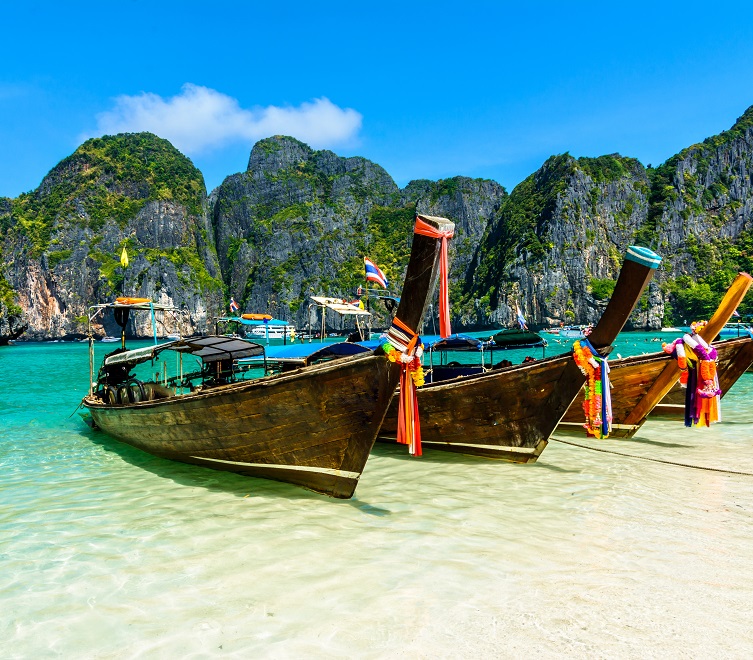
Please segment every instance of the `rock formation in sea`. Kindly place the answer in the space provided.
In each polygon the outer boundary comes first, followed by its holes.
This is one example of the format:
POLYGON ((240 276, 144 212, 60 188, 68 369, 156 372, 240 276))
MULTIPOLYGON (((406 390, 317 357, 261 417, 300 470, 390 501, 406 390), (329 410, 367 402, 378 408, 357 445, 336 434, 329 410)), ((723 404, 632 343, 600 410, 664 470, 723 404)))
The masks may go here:
MULTIPOLYGON (((0 199, 0 339, 28 324, 24 339, 61 338, 86 331, 87 305, 124 293, 182 307, 194 321, 183 332, 209 330, 212 317, 225 312, 231 295, 248 311, 269 312, 304 328, 320 327, 317 315, 309 308, 309 295, 353 296, 364 280, 363 256, 371 258, 386 272, 392 290, 399 292, 409 251, 414 212, 445 216, 456 222, 456 236, 450 243, 452 312, 455 329, 514 324, 516 304, 533 326, 596 321, 608 300, 626 247, 637 243, 653 248, 664 257, 663 265, 632 317, 630 326, 653 328, 709 316, 737 270, 753 270, 753 114, 750 107, 730 130, 687 148, 655 168, 618 154, 577 159, 567 154, 553 156, 509 193, 497 182, 460 176, 437 181, 413 180, 402 190, 382 167, 366 159, 318 151, 293 138, 275 135, 253 145, 246 171, 230 176, 207 197, 201 172, 168 142, 146 132, 91 139, 51 170, 36 190, 13 199, 0 199), (124 270, 118 261, 125 246, 131 264, 124 270)), ((147 318, 128 329, 139 335, 150 334, 147 318)), ((377 328, 387 323, 388 312, 375 305, 377 328)), ((114 334, 115 326, 97 326, 98 334, 114 334)), ((753 301, 745 301, 740 312, 753 313, 753 301)), ((340 319, 328 317, 329 328, 340 328, 340 319)))
MULTIPOLYGON (((36 190, 14 199, 5 210, 1 243, 6 278, 28 323, 27 339, 59 338, 86 332, 88 305, 111 300, 118 295, 146 297, 156 302, 185 308, 191 320, 181 329, 185 332, 207 329, 208 319, 222 303, 222 286, 211 228, 207 221, 205 188, 202 174, 167 141, 147 133, 108 136, 89 140, 50 171, 36 190), (124 247, 129 257, 128 268, 121 267, 120 258, 124 247)), ((137 316, 128 331, 141 335, 150 334, 147 315, 137 316)), ((99 334, 114 334, 118 328, 108 319, 104 326, 98 323, 94 330, 99 334)), ((176 328, 157 328, 162 335, 176 328)))
MULTIPOLYGON (((659 275, 665 299, 675 308, 671 313, 679 324, 710 316, 731 278, 739 271, 753 272, 753 105, 728 130, 687 148, 657 168, 648 170, 651 186, 647 217, 639 234, 647 242, 655 243, 667 262, 659 275)), ((740 306, 741 313, 753 314, 753 301, 749 295, 740 306)))
MULTIPOLYGON (((344 158, 326 150, 316 151, 292 137, 277 136, 259 141, 252 149, 247 171, 227 177, 216 193, 213 216, 219 260, 230 294, 250 312, 268 311, 286 320, 293 320, 299 328, 318 328, 317 311, 308 307, 309 295, 341 296, 352 299, 359 285, 364 285, 363 256, 373 259, 387 275, 391 289, 399 293, 409 252, 415 211, 451 216, 457 221, 457 236, 451 245, 456 287, 462 282, 478 238, 506 192, 495 182, 459 178, 437 182, 414 182, 402 191, 383 168, 361 157, 344 158)), ((384 325, 388 314, 380 307, 375 307, 377 325, 384 325)), ((340 319, 333 316, 327 322, 335 329, 340 328, 340 319)))
MULTIPOLYGON (((753 268, 753 106, 729 130, 686 149, 655 169, 618 155, 576 159, 566 154, 550 158, 540 169, 516 187, 487 228, 465 284, 465 296, 460 311, 468 318, 508 325, 513 323, 515 303, 520 303, 530 323, 543 325, 565 322, 589 323, 598 319, 624 251, 632 242, 650 247, 663 256, 663 264, 630 320, 629 327, 656 329, 666 323, 685 323, 710 316, 736 272, 753 268)), ((740 309, 753 313, 753 302, 747 300, 740 309)))
POLYGON ((549 158, 540 169, 516 186, 486 230, 477 250, 472 277, 466 280, 466 296, 463 303, 465 314, 481 323, 513 324, 517 304, 531 325, 546 325, 570 322, 588 323, 599 319, 619 270, 623 255, 645 218, 649 186, 645 168, 636 160, 615 154, 598 158, 575 158, 565 154, 549 158))

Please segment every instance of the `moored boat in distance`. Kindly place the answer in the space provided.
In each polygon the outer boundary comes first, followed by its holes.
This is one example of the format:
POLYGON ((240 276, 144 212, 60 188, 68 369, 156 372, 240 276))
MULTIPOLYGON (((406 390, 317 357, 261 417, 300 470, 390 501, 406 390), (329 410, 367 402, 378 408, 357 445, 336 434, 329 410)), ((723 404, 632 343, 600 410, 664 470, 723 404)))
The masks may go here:
MULTIPOLYGON (((677 361, 664 351, 636 356, 610 361, 610 380, 612 384, 612 394, 611 398, 613 417, 611 437, 620 438, 630 438, 638 431, 648 416, 679 380, 680 372, 677 361)), ((753 280, 747 273, 740 273, 733 282, 709 321, 699 334, 707 342, 711 342, 724 326, 746 294, 753 280)), ((580 392, 558 426, 558 431, 581 431, 584 420, 583 402, 585 393, 580 392)))
MULTIPOLYGON (((351 498, 400 377, 401 365, 389 361, 381 349, 307 366, 253 380, 238 379, 232 361, 264 351, 260 345, 233 337, 211 336, 185 339, 162 347, 159 352, 169 349, 201 359, 203 366, 200 374, 179 374, 172 389, 168 380, 135 381, 131 372, 137 363, 158 357, 157 347, 127 351, 123 347, 105 358, 100 373, 83 402, 97 427, 117 439, 155 455, 178 461, 291 483, 338 498, 351 498)), ((438 272, 442 243, 455 226, 446 219, 419 215, 402 295, 397 314, 404 326, 415 330, 423 318, 438 272)), ((120 314, 124 328, 129 312, 145 307, 109 304, 94 307, 93 314, 110 309, 120 314)))
POLYGON ((560 328, 559 335, 560 338, 569 339, 580 339, 586 337, 590 331, 591 326, 583 325, 568 325, 560 328))
MULTIPOLYGON (((570 353, 563 355, 495 369, 450 380, 427 383, 417 390, 421 427, 421 441, 424 447, 520 462, 534 462, 548 443, 551 434, 586 380, 570 353)), ((596 350, 606 353, 625 323, 662 258, 646 248, 630 247, 628 251, 613 294, 598 324, 588 338, 596 350)), ((380 433, 380 441, 395 441, 397 426, 397 411, 393 401, 380 433)))
POLYGON ((740 337, 753 337, 753 331, 749 325, 738 322, 727 322, 718 334, 718 339, 724 339, 740 337))

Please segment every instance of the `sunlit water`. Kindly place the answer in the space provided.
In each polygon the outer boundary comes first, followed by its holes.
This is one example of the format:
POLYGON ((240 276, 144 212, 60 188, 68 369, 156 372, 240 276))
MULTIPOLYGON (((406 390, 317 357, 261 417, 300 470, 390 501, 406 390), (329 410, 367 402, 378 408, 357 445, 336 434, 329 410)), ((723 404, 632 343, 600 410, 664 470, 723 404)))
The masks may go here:
MULTIPOLYGON (((86 344, 21 344, 0 349, 0 638, 3 658, 397 657, 401 658, 580 657, 749 657, 753 646, 753 476, 687 468, 592 451, 552 441, 536 465, 516 465, 429 451, 420 459, 409 458, 401 447, 376 446, 352 501, 336 501, 295 487, 159 460, 88 430, 73 413, 87 386, 86 344)), ((634 440, 576 441, 633 455, 753 474, 753 374, 746 374, 723 400, 723 422, 708 430, 686 429, 680 421, 650 420, 634 440)), ((658 349, 649 335, 624 335, 617 349, 626 354, 658 349)))

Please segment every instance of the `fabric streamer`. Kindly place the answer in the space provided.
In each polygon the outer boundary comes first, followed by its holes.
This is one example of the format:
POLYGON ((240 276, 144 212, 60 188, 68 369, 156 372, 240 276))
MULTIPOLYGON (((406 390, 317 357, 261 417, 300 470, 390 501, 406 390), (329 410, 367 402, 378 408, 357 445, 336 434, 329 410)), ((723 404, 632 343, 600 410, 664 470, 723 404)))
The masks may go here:
POLYGON ((720 400, 722 392, 719 385, 716 362, 718 356, 715 348, 711 346, 698 334, 706 324, 705 320, 691 324, 691 334, 686 334, 681 338, 662 346, 665 352, 676 357, 681 373, 680 381, 682 386, 686 388, 684 421, 686 427, 707 426, 721 420, 721 405, 720 400))
POLYGON ((451 334, 449 304, 448 271, 449 270, 448 259, 448 239, 452 238, 454 234, 454 230, 444 232, 436 229, 417 217, 414 229, 414 233, 434 238, 441 238, 440 267, 440 279, 439 314, 440 336, 447 339, 451 334))
POLYGON ((401 366, 398 417, 397 442, 408 445, 410 454, 418 456, 422 455, 418 406, 416 392, 416 387, 424 384, 424 374, 420 359, 423 354, 424 347, 419 336, 398 318, 395 317, 390 328, 384 337, 385 341, 380 345, 390 362, 399 362, 401 366))
POLYGON ((575 342, 573 348, 573 356, 578 367, 587 379, 583 407, 586 418, 584 425, 587 435, 600 439, 605 439, 610 435, 613 416, 612 412, 609 373, 610 369, 606 357, 602 357, 586 338, 575 342))

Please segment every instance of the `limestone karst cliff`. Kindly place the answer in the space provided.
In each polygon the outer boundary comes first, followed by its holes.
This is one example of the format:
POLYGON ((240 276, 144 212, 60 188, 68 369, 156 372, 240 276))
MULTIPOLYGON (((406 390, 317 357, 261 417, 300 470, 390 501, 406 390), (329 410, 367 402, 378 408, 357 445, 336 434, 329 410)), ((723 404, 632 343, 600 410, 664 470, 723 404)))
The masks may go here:
MULTIPOLYGON (((122 292, 184 307, 194 321, 184 331, 205 331, 232 295, 247 311, 270 312, 303 328, 318 322, 307 306, 311 294, 352 296, 363 280, 363 256, 373 258, 386 273, 395 292, 400 289, 410 245, 414 212, 446 216, 457 224, 450 250, 452 310, 455 329, 513 324, 515 304, 520 304, 531 325, 596 321, 608 299, 626 247, 636 242, 654 248, 665 261, 631 320, 633 327, 657 327, 709 316, 736 271, 753 269, 753 111, 750 107, 729 130, 691 146, 655 168, 618 154, 577 159, 567 154, 553 156, 509 193, 494 181, 459 176, 438 181, 415 180, 401 190, 383 168, 367 159, 314 150, 292 137, 274 136, 253 145, 246 171, 231 175, 207 197, 201 173, 168 142, 148 133, 108 136, 88 141, 51 170, 36 190, 13 199, 0 199, 0 341, 28 326, 24 339, 57 338, 84 332, 88 304, 109 300, 122 292), (118 259, 125 246, 131 262, 125 270, 118 259)), ((128 330, 141 336, 152 333, 146 321, 128 330)), ((740 313, 753 313, 753 300, 741 304, 740 313)), ((385 324, 388 314, 381 310, 375 325, 385 324)), ((114 333, 115 327, 100 326, 97 333, 114 333)))
MULTIPOLYGON (((513 323, 517 303, 531 325, 548 325, 563 322, 594 322, 599 318, 620 268, 625 249, 630 245, 645 219, 649 186, 646 171, 638 161, 616 155, 577 159, 565 154, 549 158, 541 168, 516 187, 489 226, 479 245, 472 274, 466 281, 466 296, 463 302, 467 315, 481 323, 497 322, 505 326, 513 323)), ((649 326, 658 326, 662 315, 660 295, 649 313, 649 326)))
MULTIPOLYGON (((505 193, 503 188, 493 182, 459 178, 441 182, 416 182, 401 191, 383 168, 363 158, 342 158, 329 151, 315 151, 293 138, 278 136, 257 142, 252 151, 246 172, 227 177, 217 192, 213 218, 219 259, 230 294, 249 311, 269 311, 302 327, 317 327, 316 312, 307 308, 309 295, 337 295, 353 297, 358 286, 364 284, 363 256, 374 259, 385 272, 393 290, 399 293, 410 246, 415 210, 457 218, 456 237, 450 251, 455 265, 455 282, 461 282, 480 234, 505 193)), ((386 323, 386 312, 377 307, 378 323, 386 323)), ((328 320, 337 329, 340 320, 334 317, 328 320)))
MULTIPOLYGON (((212 233, 206 217, 206 195, 202 174, 168 142, 148 133, 111 136, 89 140, 50 171, 36 190, 11 201, 3 220, 2 251, 6 278, 29 326, 24 338, 55 338, 85 332, 88 306, 121 294, 148 297, 157 302, 185 307, 193 320, 183 331, 207 328, 207 316, 222 304, 222 287, 212 233), (118 259, 125 246, 130 258, 129 268, 123 269, 118 259)), ((135 320, 130 332, 150 334, 147 318, 135 320)), ((109 322, 95 329, 100 334, 113 333, 117 328, 109 322)))

